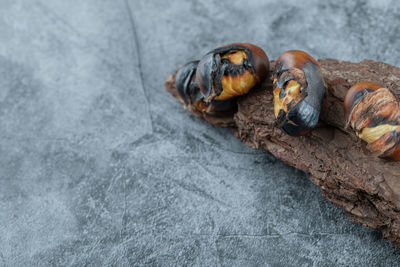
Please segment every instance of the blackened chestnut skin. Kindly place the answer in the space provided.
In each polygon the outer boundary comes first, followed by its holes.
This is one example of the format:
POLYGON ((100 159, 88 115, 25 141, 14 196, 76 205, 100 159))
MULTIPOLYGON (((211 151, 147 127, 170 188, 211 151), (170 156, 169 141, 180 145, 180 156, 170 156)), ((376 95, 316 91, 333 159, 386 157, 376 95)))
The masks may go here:
POLYGON ((205 55, 198 64, 196 75, 196 80, 202 94, 206 103, 212 102, 216 105, 227 105, 221 102, 232 102, 230 99, 246 93, 258 83, 264 80, 267 76, 269 69, 269 61, 267 56, 262 49, 254 45, 247 43, 236 43, 223 46, 213 50, 205 55), (231 88, 239 86, 238 84, 244 84, 243 88, 237 90, 231 88), (230 88, 224 88, 224 82, 230 87, 230 88))
POLYGON ((209 104, 203 101, 204 98, 195 79, 196 75, 197 66, 199 61, 190 61, 178 69, 176 75, 175 82, 177 89, 178 93, 184 104, 189 109, 216 115, 216 114, 227 111, 232 111, 235 103, 234 99, 229 99, 222 101, 212 100, 209 104))
POLYGON ((198 100, 202 98, 199 88, 195 80, 195 76, 197 67, 199 61, 190 61, 184 65, 177 71, 175 83, 179 94, 183 101, 185 105, 193 104, 198 100))
POLYGON ((276 114, 277 122, 277 127, 281 129, 289 135, 294 136, 306 135, 318 124, 322 101, 325 95, 325 87, 319 64, 315 59, 305 52, 298 50, 289 50, 280 55, 276 63, 273 75, 274 81, 274 105, 284 106, 287 112, 282 109, 276 114), (286 96, 285 87, 289 82, 293 80, 299 84, 300 90, 299 94, 289 103, 283 104, 278 102, 286 96))

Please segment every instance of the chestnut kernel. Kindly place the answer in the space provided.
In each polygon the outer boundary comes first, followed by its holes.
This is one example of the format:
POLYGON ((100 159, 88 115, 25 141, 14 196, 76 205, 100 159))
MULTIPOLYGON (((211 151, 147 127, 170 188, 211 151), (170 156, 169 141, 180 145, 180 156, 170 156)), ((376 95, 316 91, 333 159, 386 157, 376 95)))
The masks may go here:
POLYGON ((367 148, 379 157, 400 161, 400 112, 398 100, 390 90, 378 84, 370 82, 359 82, 351 87, 347 92, 344 101, 344 111, 346 119, 346 128, 352 127, 358 137, 368 143, 367 148))
POLYGON ((294 136, 306 135, 318 124, 321 106, 326 91, 319 64, 315 59, 305 52, 298 50, 289 50, 280 55, 275 64, 275 69, 273 75, 274 114, 276 119, 276 126, 289 135, 294 136))

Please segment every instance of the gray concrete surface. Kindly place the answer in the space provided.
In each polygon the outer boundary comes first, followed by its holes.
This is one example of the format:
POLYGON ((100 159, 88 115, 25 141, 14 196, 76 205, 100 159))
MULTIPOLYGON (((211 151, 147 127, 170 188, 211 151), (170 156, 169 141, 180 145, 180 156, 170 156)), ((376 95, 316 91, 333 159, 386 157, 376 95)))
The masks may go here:
POLYGON ((243 266, 269 265, 273 266, 396 265, 400 260, 400 249, 383 240, 379 232, 352 224, 341 209, 333 206, 321 196, 319 189, 309 181, 307 175, 290 167, 263 151, 254 151, 237 140, 228 130, 215 128, 184 111, 179 103, 164 91, 164 79, 179 65, 198 56, 219 45, 236 41, 254 42, 264 48, 272 59, 287 49, 303 49, 318 57, 331 57, 354 61, 370 58, 400 66, 400 5, 393 1, 252 1, 101 1, 97 0, 49 1, 0 0, 0 266, 93 266, 164 265, 243 266))

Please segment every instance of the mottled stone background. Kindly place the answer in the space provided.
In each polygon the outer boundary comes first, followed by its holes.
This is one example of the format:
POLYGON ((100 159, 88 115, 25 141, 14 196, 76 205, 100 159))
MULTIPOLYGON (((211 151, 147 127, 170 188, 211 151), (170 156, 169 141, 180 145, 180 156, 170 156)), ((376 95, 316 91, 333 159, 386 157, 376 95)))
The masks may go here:
POLYGON ((340 207, 335 207, 322 197, 319 188, 310 182, 307 175, 290 167, 263 151, 254 151, 237 140, 229 130, 216 128, 189 114, 164 89, 164 80, 179 65, 196 58, 218 45, 236 41, 247 41, 260 45, 273 60, 286 49, 304 49, 316 57, 330 57, 353 61, 369 58, 400 66, 400 5, 393 1, 262 1, 196 1, 94 0, 52 1, 0 0, 0 266, 119 265, 254 265, 394 265, 400 261, 400 250, 381 238, 380 233, 351 223, 340 207))

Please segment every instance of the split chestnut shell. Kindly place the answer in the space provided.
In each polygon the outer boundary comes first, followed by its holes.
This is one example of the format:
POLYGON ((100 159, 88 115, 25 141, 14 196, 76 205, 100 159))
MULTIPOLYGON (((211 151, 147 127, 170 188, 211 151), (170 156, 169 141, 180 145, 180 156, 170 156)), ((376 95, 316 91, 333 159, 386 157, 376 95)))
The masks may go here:
POLYGON ((351 127, 356 133, 356 135, 368 143, 367 148, 379 157, 400 161, 400 112, 398 100, 390 90, 378 84, 370 82, 361 82, 352 86, 346 94, 344 101, 344 111, 346 119, 346 128, 351 127))
POLYGON ((276 125, 286 133, 292 136, 298 136, 307 134, 318 124, 321 106, 325 93, 325 87, 319 64, 315 59, 305 52, 297 50, 289 50, 280 55, 276 62, 273 77, 274 112, 276 119, 276 125))
POLYGON ((257 46, 247 43, 236 43, 223 46, 213 50, 205 55, 198 64, 196 75, 196 80, 202 94, 205 102, 209 103, 213 101, 225 101, 247 93, 257 84, 265 79, 269 70, 269 61, 267 56, 263 50, 257 46))
POLYGON ((234 111, 237 96, 248 93, 254 86, 261 82, 267 77, 269 69, 269 64, 268 57, 262 49, 254 45, 246 43, 235 43, 226 45, 213 50, 205 55, 200 61, 192 61, 184 65, 177 71, 176 80, 176 85, 180 97, 184 103, 185 107, 193 111, 200 112, 212 115, 217 115, 234 111))
POLYGON ((190 61, 178 69, 175 80, 177 89, 179 94, 185 105, 191 104, 202 98, 199 88, 195 80, 195 76, 197 67, 199 61, 190 61))

